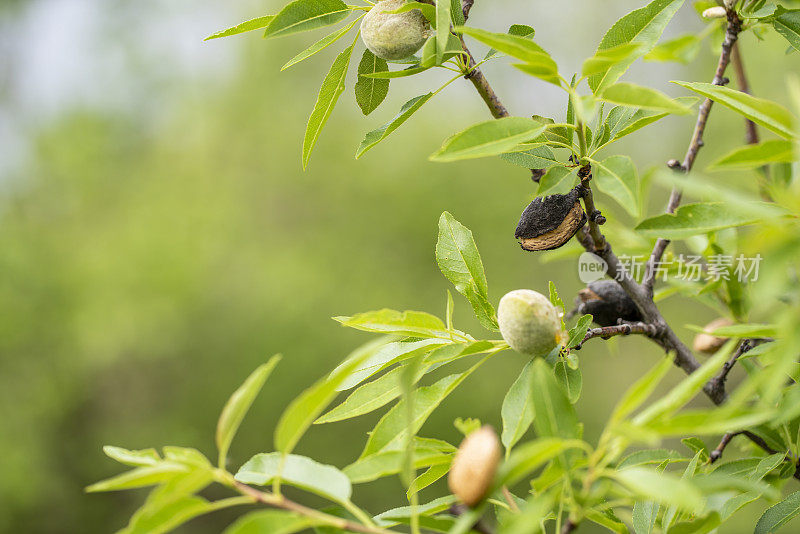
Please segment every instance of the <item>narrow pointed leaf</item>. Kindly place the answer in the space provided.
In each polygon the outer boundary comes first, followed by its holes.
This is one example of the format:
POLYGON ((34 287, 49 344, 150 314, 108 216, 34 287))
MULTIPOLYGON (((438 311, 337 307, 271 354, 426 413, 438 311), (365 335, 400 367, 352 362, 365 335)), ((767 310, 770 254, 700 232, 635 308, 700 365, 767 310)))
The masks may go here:
POLYGON ((764 218, 757 214, 743 210, 738 206, 721 202, 687 204, 680 207, 675 214, 664 214, 646 219, 637 225, 635 230, 645 236, 669 239, 680 239, 727 228, 749 225, 758 222, 764 218))
POLYGON ((654 89, 626 82, 620 82, 615 84, 608 86, 599 93, 598 98, 603 101, 615 104, 639 108, 653 111, 680 114, 687 114, 691 112, 690 108, 662 93, 654 89))
POLYGON ((789 163, 794 161, 794 147, 792 142, 784 140, 770 140, 757 144, 740 147, 727 154, 710 165, 708 170, 747 170, 774 163, 789 163))
POLYGON ((339 29, 314 43, 310 46, 292 58, 281 67, 281 71, 285 70, 290 67, 310 57, 323 50, 332 44, 336 42, 342 37, 348 33, 358 21, 358 19, 344 27, 339 29))
POLYGON ((785 499, 769 508, 764 513, 760 518, 755 528, 755 534, 765 534, 774 532, 779 528, 800 514, 800 491, 788 495, 785 499))
POLYGON ((280 417, 274 434, 275 449, 284 453, 288 453, 292 451, 297 443, 312 423, 325 409, 337 394, 337 390, 341 383, 370 355, 372 347, 368 346, 356 350, 348 359, 348 364, 338 369, 306 390, 293 400, 280 417))
POLYGON ((545 131, 545 127, 535 120, 522 117, 506 117, 476 124, 454 135, 444 142, 441 148, 430 157, 431 160, 445 162, 497 155, 511 150, 520 143, 533 139, 545 131))
POLYGON ((684 0, 654 0, 646 6, 631 12, 619 19, 605 34, 598 47, 598 51, 605 50, 629 43, 637 43, 641 46, 637 51, 619 62, 610 66, 608 70, 591 76, 588 80, 591 90, 596 92, 616 82, 628 69, 637 58, 643 56, 655 47, 666 26, 684 2, 684 0))
POLYGON ((800 9, 787 10, 780 5, 777 9, 776 15, 772 22, 774 29, 786 39, 794 49, 800 51, 800 9))
POLYGON ((708 98, 737 112, 754 122, 766 128, 787 139, 791 139, 797 137, 793 124, 794 117, 785 107, 772 101, 755 97, 745 93, 732 89, 707 83, 675 81, 674 83, 708 98))
POLYGON ((600 162, 593 163, 596 169, 594 179, 600 191, 610 196, 632 216, 638 218, 641 214, 641 201, 639 177, 632 159, 627 156, 612 156, 600 162))
POLYGON ((265 30, 264 37, 269 38, 288 35, 295 33, 314 29, 334 24, 348 17, 351 9, 341 0, 294 0, 283 8, 272 20, 265 30))
POLYGON ((249 20, 230 28, 219 31, 205 38, 204 41, 230 36, 263 28, 269 25, 274 18, 271 14, 267 16, 259 17, 249 20))
POLYGON ((308 164, 311 153, 318 139, 322 129, 329 118, 340 96, 345 88, 345 79, 353 49, 353 44, 340 53, 335 60, 322 83, 314 108, 309 118, 304 139, 302 159, 304 169, 308 164))
POLYGON ((232 441, 244 417, 269 376, 279 361, 281 357, 277 355, 271 358, 268 362, 259 366, 231 396, 224 407, 218 421, 216 432, 216 444, 219 452, 220 466, 224 466, 225 459, 232 441))
POLYGON ((459 222, 448 212, 443 212, 439 221, 439 232, 436 248, 436 257, 438 266, 443 274, 455 287, 457 291, 466 297, 472 306, 476 316, 484 327, 494 331, 498 330, 496 312, 488 297, 488 287, 482 261, 471 231, 459 222))
POLYGON ((399 113, 391 120, 381 127, 366 134, 364 139, 358 148, 355 156, 357 160, 366 152, 382 141, 401 125, 434 95, 434 93, 428 93, 411 99, 402 106, 399 113))
POLYGON ((320 524, 318 521, 290 512, 277 510, 264 510, 250 513, 240 518, 225 530, 222 534, 255 534, 259 533, 282 534, 294 534, 308 529, 320 524))
POLYGON ((531 397, 532 393, 532 362, 528 362, 508 391, 503 401, 501 409, 502 427, 501 441, 508 452, 520 440, 533 422, 534 414, 534 409, 531 397))

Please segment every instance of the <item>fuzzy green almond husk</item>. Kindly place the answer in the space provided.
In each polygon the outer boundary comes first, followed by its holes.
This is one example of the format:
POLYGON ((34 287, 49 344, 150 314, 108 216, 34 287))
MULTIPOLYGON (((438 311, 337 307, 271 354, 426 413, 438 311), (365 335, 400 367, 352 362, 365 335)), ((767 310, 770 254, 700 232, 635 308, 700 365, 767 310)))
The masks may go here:
POLYGON ((518 289, 510 292, 503 296, 498 306, 498 321, 501 333, 504 339, 512 348, 518 352, 536 357, 542 357, 548 354, 566 338, 566 334, 562 328, 561 321, 558 311, 545 296, 535 291, 526 289, 518 289))
POLYGON ((394 11, 406 4, 405 0, 384 0, 379 2, 365 15, 361 24, 361 34, 363 42, 370 51, 377 56, 387 60, 397 60, 406 58, 412 55, 422 47, 429 35, 429 23, 420 10, 416 9, 397 14, 387 13, 387 11, 394 11))

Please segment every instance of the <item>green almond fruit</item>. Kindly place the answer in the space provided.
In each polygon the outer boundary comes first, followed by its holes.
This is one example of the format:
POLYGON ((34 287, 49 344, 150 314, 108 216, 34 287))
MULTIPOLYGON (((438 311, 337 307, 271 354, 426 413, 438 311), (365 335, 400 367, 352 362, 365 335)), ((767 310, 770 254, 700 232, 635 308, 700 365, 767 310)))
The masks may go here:
POLYGON ((566 334, 562 328, 560 315, 558 311, 545 296, 535 291, 526 289, 518 289, 505 294, 500 301, 498 309, 498 321, 501 333, 504 339, 512 348, 518 352, 536 357, 544 357, 565 340, 566 334))

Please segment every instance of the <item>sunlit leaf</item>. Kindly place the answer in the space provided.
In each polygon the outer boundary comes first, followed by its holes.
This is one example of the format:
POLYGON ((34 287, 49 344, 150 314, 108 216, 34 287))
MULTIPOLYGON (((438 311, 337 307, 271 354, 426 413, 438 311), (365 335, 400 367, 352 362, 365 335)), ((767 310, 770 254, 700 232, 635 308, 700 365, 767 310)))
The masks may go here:
POLYGON ((294 0, 283 8, 270 22, 265 31, 264 37, 269 38, 288 35, 294 33, 310 30, 334 24, 348 17, 351 11, 347 5, 340 0, 294 0))
POLYGON ((220 466, 224 466, 225 459, 232 441, 244 417, 269 376, 281 357, 277 355, 271 358, 268 362, 259 366, 231 396, 224 407, 217 423, 216 438, 216 444, 219 452, 220 466))

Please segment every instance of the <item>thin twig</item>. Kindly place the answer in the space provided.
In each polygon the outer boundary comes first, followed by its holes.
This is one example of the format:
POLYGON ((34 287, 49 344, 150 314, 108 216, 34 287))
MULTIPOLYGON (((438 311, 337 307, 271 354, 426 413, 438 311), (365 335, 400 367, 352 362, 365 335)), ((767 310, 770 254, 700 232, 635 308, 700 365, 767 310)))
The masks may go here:
MULTIPOLYGON (((679 168, 672 159, 668 164, 671 168, 678 168, 686 174, 690 172, 700 150, 704 144, 703 138, 708 119, 713 103, 712 99, 706 99, 700 106, 693 134, 683 162, 679 168)), ((731 60, 731 56, 741 28, 741 21, 734 10, 729 9, 727 13, 727 26, 721 53, 712 83, 719 86, 725 85, 728 81, 725 77, 725 72, 731 60)), ((652 295, 655 279, 656 266, 661 260, 670 241, 659 237, 646 264, 643 285, 646 291, 652 295)), ((675 186, 670 195, 666 213, 674 213, 681 201, 682 191, 675 186)))
MULTIPOLYGON (((751 94, 749 83, 746 74, 740 49, 742 43, 739 42, 733 47, 731 55, 731 64, 737 77, 737 85, 740 91, 747 94, 751 94)), ((757 125, 749 119, 745 118, 745 144, 759 144, 759 135, 757 125)))
POLYGON ((658 330, 654 325, 641 322, 625 323, 618 325, 589 329, 582 340, 576 345, 570 348, 576 350, 580 350, 583 344, 589 340, 595 338, 600 338, 606 340, 612 337, 619 336, 625 336, 633 334, 640 334, 649 337, 654 337, 658 334, 658 330))
MULTIPOLYGON (((462 34, 458 35, 463 50, 467 58, 467 63, 465 67, 465 78, 471 82, 485 103, 493 117, 497 119, 510 116, 510 114, 484 75, 482 71, 477 65, 475 59, 466 44, 462 34)), ((462 10, 465 22, 468 19, 470 11, 474 4, 474 0, 462 0, 462 10)), ((538 182, 545 173, 546 169, 531 169, 533 182, 538 182)))
POLYGON ((298 514, 320 522, 321 524, 331 526, 343 530, 366 534, 396 534, 396 531, 385 529, 375 526, 366 525, 324 513, 297 503, 288 499, 281 495, 261 491, 244 484, 235 481, 232 486, 242 494, 252 498, 255 502, 259 502, 271 506, 294 512, 298 514))
POLYGON ((520 513, 520 510, 512 495, 507 486, 504 485, 502 488, 502 493, 512 512, 516 513, 520 513))
POLYGON ((720 459, 724 451, 727 446, 735 436, 742 434, 742 432, 733 432, 731 433, 726 433, 722 438, 718 446, 714 450, 710 452, 709 457, 709 462, 713 463, 720 459))

